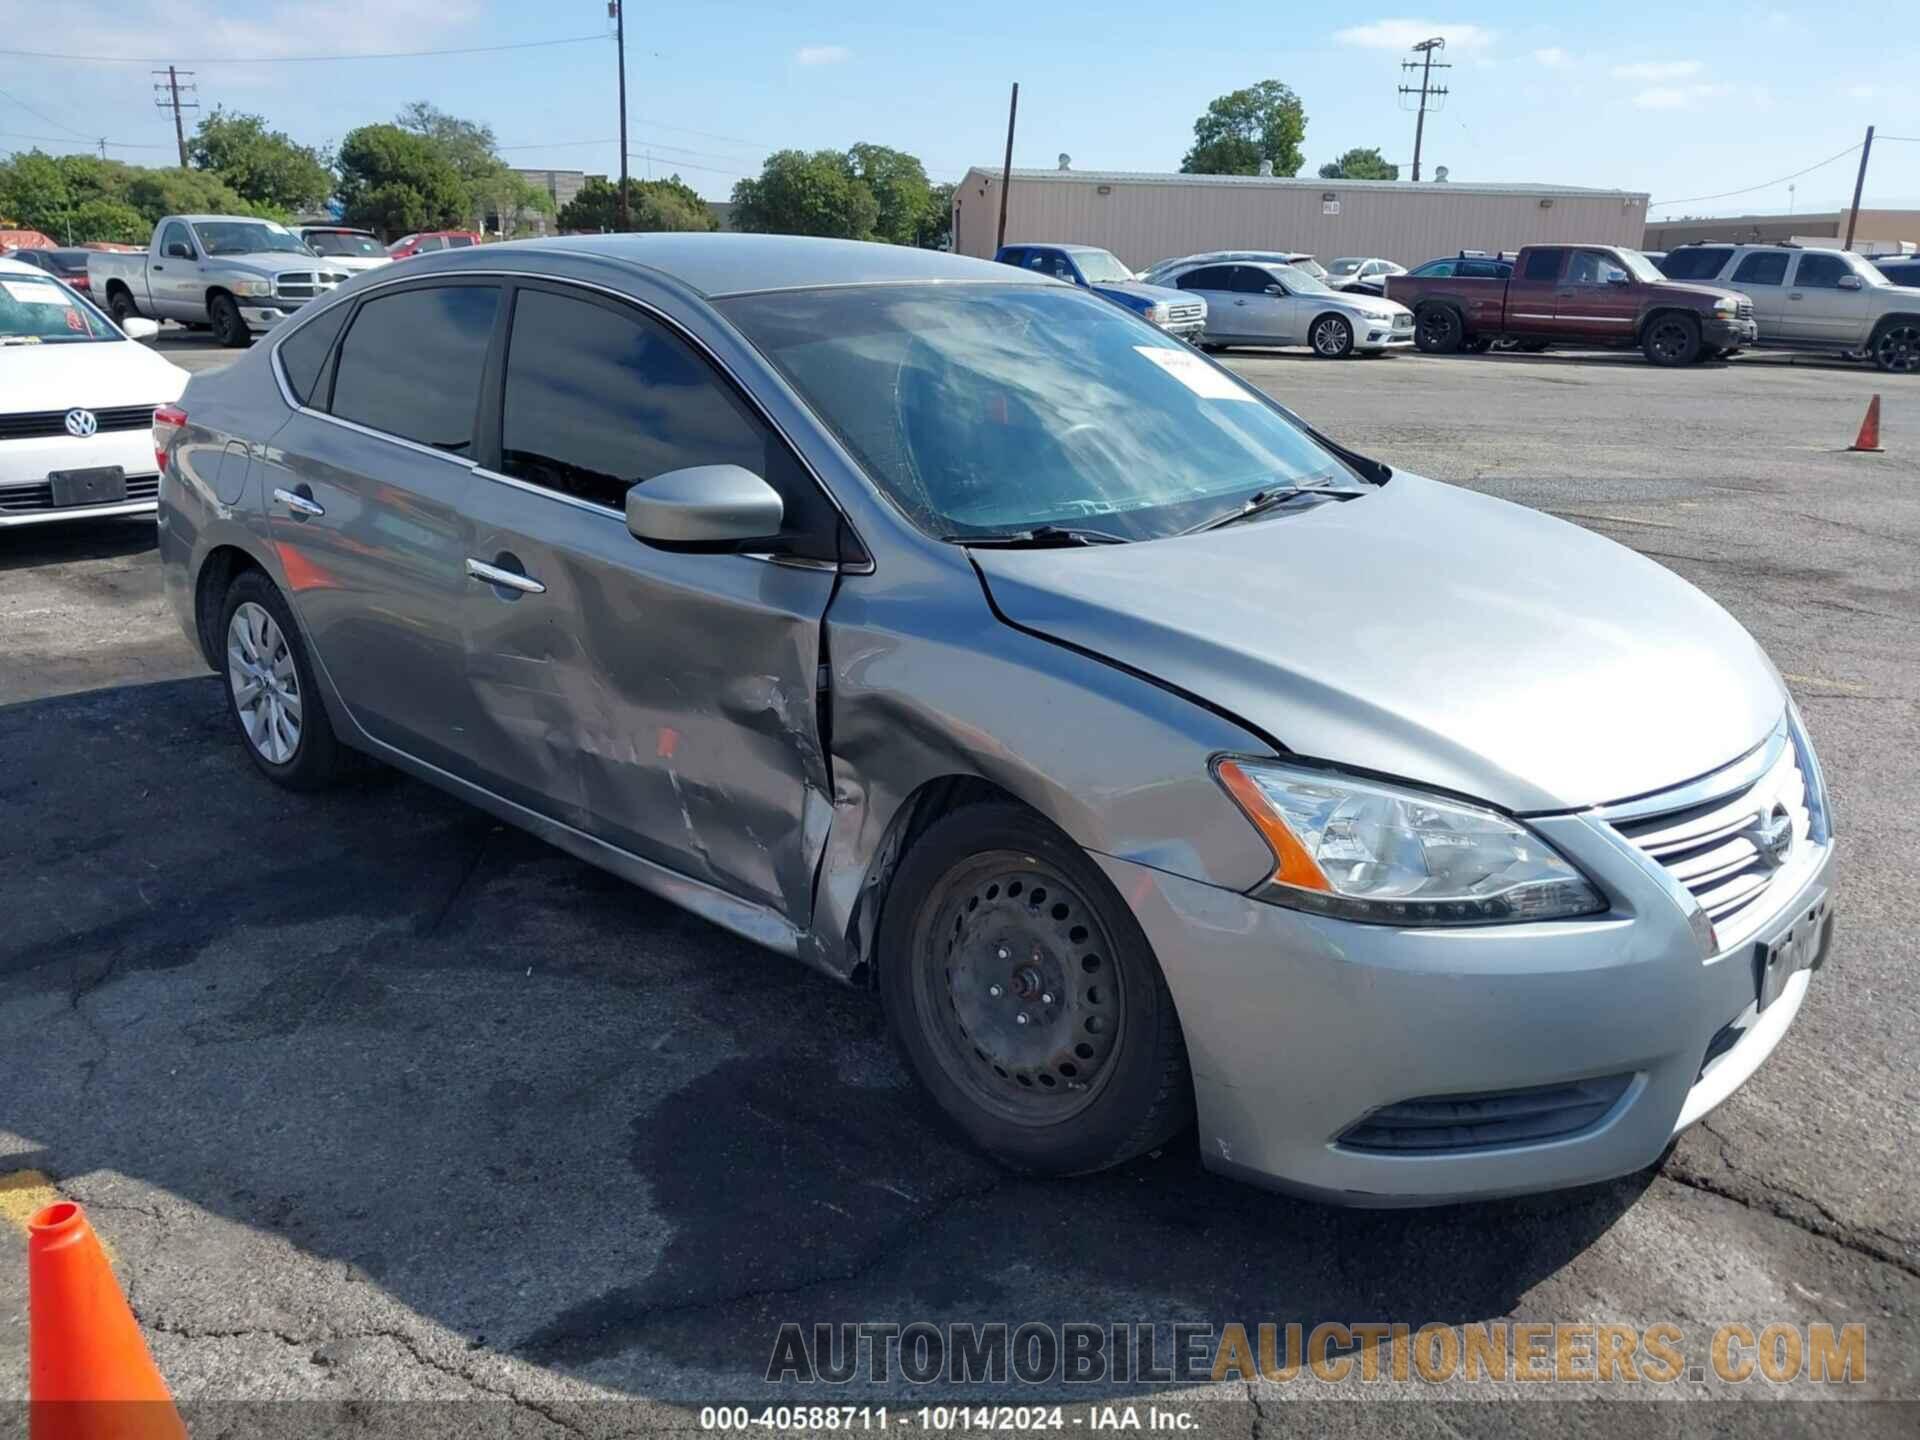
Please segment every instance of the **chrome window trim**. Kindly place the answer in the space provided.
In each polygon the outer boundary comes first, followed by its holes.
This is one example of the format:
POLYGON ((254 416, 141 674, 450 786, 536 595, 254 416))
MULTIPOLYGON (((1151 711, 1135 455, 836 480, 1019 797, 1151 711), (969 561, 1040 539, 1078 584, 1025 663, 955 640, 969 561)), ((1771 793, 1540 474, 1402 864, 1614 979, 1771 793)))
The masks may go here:
POLYGON ((1593 808, 1590 813, 1608 824, 1663 814, 1734 794, 1757 783, 1776 764, 1783 748, 1789 743, 1787 714, 1784 710, 1770 733, 1759 745, 1726 766, 1677 787, 1593 808))
POLYGON ((481 477, 536 496, 562 503, 598 516, 615 520, 624 525, 625 517, 622 511, 557 491, 476 465, 474 473, 481 477))
MULTIPOLYGON (((380 292, 401 287, 423 287, 439 281, 479 278, 540 281, 602 295, 634 308, 659 323, 690 346, 727 381, 792 454, 863 551, 871 555, 849 515, 803 449, 769 412, 749 386, 702 340, 674 318, 644 299, 607 285, 546 272, 491 269, 464 269, 385 278, 334 302, 354 305, 380 292)), ((294 411, 468 466, 471 472, 604 515, 612 515, 624 523, 624 513, 532 485, 481 467, 477 461, 459 457, 307 407, 296 399, 285 376, 279 352, 284 340, 304 326, 276 332, 268 363, 285 403, 294 411)), ((853 573, 872 573, 872 560, 856 566, 834 561, 820 563, 853 573)), ((300 307, 300 320, 323 313, 331 306, 314 307, 311 302, 300 307)), ((715 312, 723 325, 729 323, 715 312)))

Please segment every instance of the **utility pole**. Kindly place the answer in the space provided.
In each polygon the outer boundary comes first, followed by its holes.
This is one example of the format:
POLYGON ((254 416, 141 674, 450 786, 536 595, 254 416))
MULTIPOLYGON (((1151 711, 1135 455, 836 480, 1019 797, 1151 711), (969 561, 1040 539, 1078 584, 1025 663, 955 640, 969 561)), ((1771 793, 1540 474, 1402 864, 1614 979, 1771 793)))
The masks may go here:
POLYGON ((1853 246, 1864 181, 1876 127, 1869 125, 1866 131, 1849 218, 1845 244, 1844 248, 1851 250, 1853 246))
POLYGON ((1424 117, 1429 107, 1429 97, 1442 98, 1448 93, 1447 88, 1432 85, 1432 70, 1452 68, 1449 64, 1441 63, 1437 66, 1432 60, 1432 52, 1445 47, 1444 37, 1435 37, 1416 44, 1411 48, 1424 56, 1420 62, 1406 61, 1401 63, 1404 71, 1419 70, 1422 78, 1418 87, 1403 85, 1398 88, 1401 95, 1418 95, 1418 113, 1416 123, 1416 136, 1412 165, 1412 180, 1417 183, 1421 177, 1421 157, 1424 127, 1424 117))
POLYGON ((618 62, 618 86, 620 173, 616 218, 616 232, 625 233, 630 229, 629 178, 627 147, 627 113, 624 32, 624 8, 622 0, 608 0, 609 15, 616 19, 616 31, 618 62))
POLYGON ((1005 153, 1003 162, 1002 189, 1000 197, 996 250, 1004 246, 1007 220, 1008 197, 1010 189, 1011 162, 1014 139, 1019 87, 1016 81, 1012 86, 1005 153))
POLYGON ((195 100, 182 101, 182 90, 192 93, 198 89, 194 84, 181 85, 182 73, 190 79, 194 72, 179 72, 170 64, 164 72, 156 70, 150 73, 158 76, 164 73, 166 80, 154 82, 156 108, 172 109, 176 135, 180 168, 185 169, 189 162, 182 115, 183 108, 200 108, 195 100))
POLYGON ((100 157, 103 161, 107 159, 107 142, 103 136, 97 142, 100 153, 100 157))

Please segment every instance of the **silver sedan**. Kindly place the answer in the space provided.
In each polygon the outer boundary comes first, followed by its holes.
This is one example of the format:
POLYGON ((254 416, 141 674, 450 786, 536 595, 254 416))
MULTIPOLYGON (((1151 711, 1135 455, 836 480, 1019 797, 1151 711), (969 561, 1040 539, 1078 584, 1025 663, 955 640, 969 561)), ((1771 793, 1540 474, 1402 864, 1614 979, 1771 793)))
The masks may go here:
POLYGON ((1343 293, 1295 266, 1263 262, 1191 262, 1171 269, 1155 283, 1189 293, 1207 302, 1207 317, 1201 343, 1208 348, 1309 346, 1320 358, 1334 359, 1413 347, 1414 322, 1411 310, 1392 300, 1343 293))
POLYGON ((1114 1164, 1196 1126, 1207 1165, 1348 1202, 1416 1203, 1578 1184, 1638 1169, 1745 1080, 1783 1038, 1829 945, 1831 836, 1818 762, 1775 670, 1734 619, 1667 569, 1554 517, 1400 472, 1330 440, 1230 372, 1100 298, 985 262, 898 247, 767 236, 658 234, 535 241, 436 255, 368 274, 306 308, 228 370, 195 378, 164 432, 160 540, 167 589, 187 634, 219 674, 236 735, 261 777, 297 791, 332 782, 354 755, 382 760, 733 931, 877 995, 909 1066, 940 1113, 1009 1166, 1062 1175, 1114 1164))

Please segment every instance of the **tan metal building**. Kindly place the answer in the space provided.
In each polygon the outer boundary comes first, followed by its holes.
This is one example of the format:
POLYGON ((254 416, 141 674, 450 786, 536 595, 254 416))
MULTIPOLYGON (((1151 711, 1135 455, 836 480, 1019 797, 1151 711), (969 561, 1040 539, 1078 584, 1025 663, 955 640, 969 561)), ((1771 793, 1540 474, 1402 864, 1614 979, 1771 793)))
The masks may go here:
MULTIPOLYGON (((1696 241, 1759 243, 1786 241, 1838 247, 1845 239, 1848 215, 1846 211, 1822 211, 1788 215, 1754 215, 1651 221, 1646 224, 1643 249, 1665 250, 1696 241)), ((1854 248, 1862 253, 1920 243, 1920 210, 1861 209, 1855 229, 1854 248)))
MULTIPOLYGON (((1379 256, 1410 266, 1464 249, 1501 250, 1539 242, 1587 242, 1639 246, 1645 227, 1648 193, 1540 185, 1379 181, 1030 169, 1014 169, 1008 195, 1007 242, 1044 241, 1102 246, 1136 271, 1164 258, 1217 249, 1296 250, 1320 257, 1379 256)), ((1001 192, 999 167, 973 167, 954 194, 954 250, 987 258, 994 254, 1001 192)))

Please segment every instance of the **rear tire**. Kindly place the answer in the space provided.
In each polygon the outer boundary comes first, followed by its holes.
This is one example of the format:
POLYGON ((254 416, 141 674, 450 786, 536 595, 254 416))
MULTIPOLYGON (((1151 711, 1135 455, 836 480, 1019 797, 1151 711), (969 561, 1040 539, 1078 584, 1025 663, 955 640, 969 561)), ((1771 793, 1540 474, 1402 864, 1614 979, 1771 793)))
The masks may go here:
POLYGON ((209 318, 214 337, 218 343, 227 348, 246 348, 252 341, 236 301, 230 295, 220 294, 212 297, 208 306, 209 318))
POLYGON ((316 790, 332 783, 345 770, 347 755, 332 731, 304 645, 284 597, 261 571, 245 570, 230 584, 222 606, 218 641, 219 671, 225 683, 229 714, 248 754, 262 774, 277 784, 296 791, 316 790))
POLYGON ((137 314, 130 292, 121 286, 116 286, 109 290, 107 298, 107 307, 116 324, 122 324, 137 314))
POLYGON ((1692 315, 1672 311, 1654 315, 1647 323, 1642 336, 1642 351, 1651 363, 1665 367, 1680 367, 1693 363, 1700 354, 1702 341, 1699 323, 1692 315))
POLYGON ((1118 1164, 1165 1141, 1192 1117, 1192 1096, 1184 1043, 1166 982, 1132 913, 1098 867, 1073 842, 1016 804, 992 801, 965 806, 934 821, 905 856, 889 888, 880 928, 880 993, 890 1028, 916 1079, 932 1100, 974 1143, 1013 1169, 1053 1175, 1074 1175, 1118 1164))
POLYGON ((1431 304, 1416 310, 1415 325, 1415 343, 1420 352, 1432 354, 1448 354, 1456 352, 1461 346, 1464 336, 1464 328, 1459 314, 1446 305, 1431 304))

